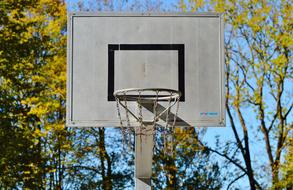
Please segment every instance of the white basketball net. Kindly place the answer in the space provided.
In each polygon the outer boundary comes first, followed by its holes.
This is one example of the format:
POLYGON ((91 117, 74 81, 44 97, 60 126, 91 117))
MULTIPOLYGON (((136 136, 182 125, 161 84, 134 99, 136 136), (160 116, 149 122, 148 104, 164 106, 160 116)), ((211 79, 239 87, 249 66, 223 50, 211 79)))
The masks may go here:
POLYGON ((173 134, 179 107, 179 102, 181 94, 179 91, 174 90, 170 89, 154 88, 150 88, 142 89, 136 88, 134 89, 127 89, 119 90, 114 92, 114 96, 116 100, 117 106, 117 110, 123 135, 123 139, 126 144, 130 144, 130 137, 133 132, 137 135, 154 135, 156 132, 158 127, 163 127, 164 139, 164 145, 167 134, 173 134), (147 120, 143 118, 147 116, 145 116, 144 111, 147 111, 153 115, 151 120, 147 120), (135 119, 135 123, 138 123, 138 126, 132 126, 131 117, 135 119), (125 116, 126 117, 122 118, 121 106, 125 112, 125 116), (163 106, 158 103, 162 101, 165 102, 163 106), (130 102, 135 102, 135 104, 132 103, 130 107, 130 102), (144 109, 144 107, 148 107, 148 110, 144 109))

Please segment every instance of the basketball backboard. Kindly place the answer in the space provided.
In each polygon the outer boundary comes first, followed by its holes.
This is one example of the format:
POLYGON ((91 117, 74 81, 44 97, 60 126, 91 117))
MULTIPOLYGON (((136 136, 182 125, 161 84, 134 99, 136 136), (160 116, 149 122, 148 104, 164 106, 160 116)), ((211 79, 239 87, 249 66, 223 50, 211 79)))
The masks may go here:
MULTIPOLYGON (((221 14, 212 13, 192 14, 183 13, 173 14, 143 14, 83 13, 70 13, 68 20, 68 59, 67 112, 66 125, 74 127, 106 127, 121 126, 117 113, 117 106, 113 94, 115 90, 127 88, 165 88, 178 90, 182 93, 176 126, 225 126, 224 86, 223 23, 221 14)), ((137 122, 134 118, 130 118, 134 126, 137 122)), ((160 106, 164 107, 167 102, 159 102, 160 106)), ((134 106, 135 102, 129 102, 129 107, 134 106)))

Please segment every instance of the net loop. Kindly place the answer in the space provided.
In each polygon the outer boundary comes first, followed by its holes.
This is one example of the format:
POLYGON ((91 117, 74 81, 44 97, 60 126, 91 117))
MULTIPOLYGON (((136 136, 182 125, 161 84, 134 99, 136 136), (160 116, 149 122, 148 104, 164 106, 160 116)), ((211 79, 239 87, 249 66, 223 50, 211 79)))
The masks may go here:
POLYGON ((142 130, 145 125, 152 125, 154 129, 157 124, 164 124, 165 129, 175 126, 178 112, 179 104, 181 93, 178 91, 172 89, 156 88, 133 88, 131 89, 125 89, 119 90, 114 92, 114 96, 116 100, 118 115, 120 122, 121 127, 125 126, 126 123, 127 128, 131 128, 132 122, 138 123, 142 130), (152 108, 147 109, 153 114, 152 119, 151 119, 143 113, 144 107, 152 105, 152 108), (120 106, 125 110, 125 115, 123 119, 121 113, 120 106), (173 120, 171 125, 170 123, 170 115, 172 112, 173 108, 173 120), (130 120, 131 115, 134 119, 130 120), (137 114, 134 110, 138 110, 137 114), (136 101, 137 106, 134 105, 136 101), (160 104, 157 102, 161 102, 160 104), (128 105, 131 104, 131 106, 128 105))

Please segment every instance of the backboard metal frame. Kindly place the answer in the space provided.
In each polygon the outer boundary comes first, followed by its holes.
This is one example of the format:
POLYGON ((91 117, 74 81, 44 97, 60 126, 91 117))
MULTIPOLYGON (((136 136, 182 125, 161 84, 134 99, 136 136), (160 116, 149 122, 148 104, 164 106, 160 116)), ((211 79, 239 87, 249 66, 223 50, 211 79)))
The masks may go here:
MULTIPOLYGON (((210 18, 208 17, 217 18, 220 20, 219 28, 220 32, 219 41, 220 46, 219 51, 220 60, 219 67, 220 72, 219 76, 220 96, 221 103, 220 104, 220 113, 219 111, 220 119, 216 123, 209 120, 201 119, 203 120, 190 120, 191 123, 197 123, 193 126, 218 127, 225 127, 225 108, 224 75, 224 28, 223 17, 221 13, 97 13, 80 12, 76 13, 68 13, 68 35, 67 46, 70 48, 67 48, 67 82, 66 123, 66 127, 108 127, 119 126, 119 121, 115 122, 106 120, 102 121, 94 120, 88 121, 74 120, 72 115, 73 113, 73 103, 72 98, 73 87, 72 83, 73 56, 73 30, 74 32, 73 23, 73 19, 76 17, 203 17, 210 18)), ((172 49, 178 51, 178 61, 179 65, 181 60, 185 58, 179 55, 184 54, 184 45, 183 47, 179 44, 173 46, 170 44, 166 45, 165 50, 172 49)), ((178 89, 184 94, 184 84, 182 87, 182 80, 184 82, 184 77, 182 77, 182 69, 178 74, 180 81, 178 85, 178 89)), ((124 50, 131 49, 132 44, 120 44, 120 50, 124 50), (121 49, 124 45, 125 47, 121 49)), ((142 44, 141 50, 145 49, 157 48, 164 44, 157 44, 158 46, 147 47, 147 44, 142 44)), ((108 86, 108 94, 108 100, 113 101, 113 96, 111 96, 111 92, 115 89, 108 86)), ((111 49, 116 51, 117 47, 116 44, 110 44, 109 47, 109 52, 111 49)), ((184 121, 180 122, 180 114, 179 116, 179 120, 176 125, 183 126, 187 126, 184 121)), ((213 112, 203 112, 199 113, 207 116, 212 116, 213 112)), ((133 127, 139 124, 136 122, 132 122, 133 127)), ((111 72, 107 79, 111 81, 111 72)), ((183 95, 183 102, 185 97, 183 95)), ((109 56, 109 62, 111 59, 109 56)))

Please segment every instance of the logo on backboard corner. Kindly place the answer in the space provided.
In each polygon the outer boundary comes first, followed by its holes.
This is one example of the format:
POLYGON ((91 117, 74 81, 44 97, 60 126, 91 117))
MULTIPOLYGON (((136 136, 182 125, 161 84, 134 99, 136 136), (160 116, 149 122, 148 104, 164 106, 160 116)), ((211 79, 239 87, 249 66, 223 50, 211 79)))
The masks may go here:
POLYGON ((200 112, 200 116, 214 117, 220 116, 219 115, 219 113, 217 112, 200 112))

